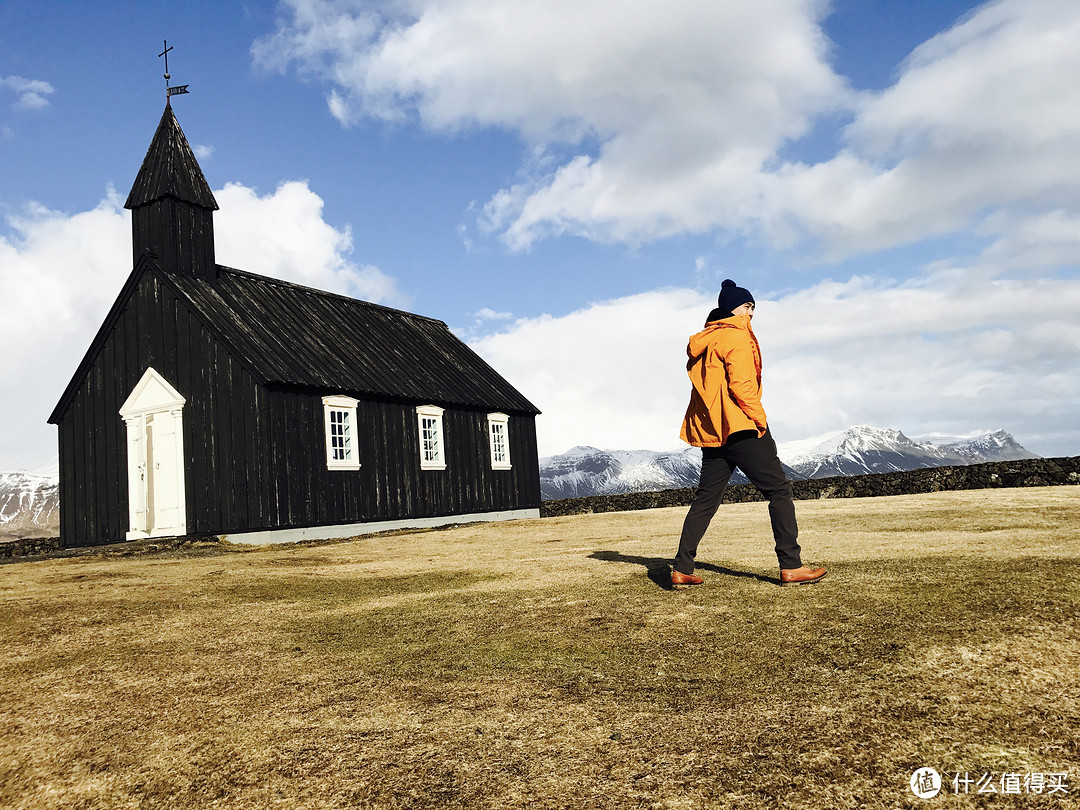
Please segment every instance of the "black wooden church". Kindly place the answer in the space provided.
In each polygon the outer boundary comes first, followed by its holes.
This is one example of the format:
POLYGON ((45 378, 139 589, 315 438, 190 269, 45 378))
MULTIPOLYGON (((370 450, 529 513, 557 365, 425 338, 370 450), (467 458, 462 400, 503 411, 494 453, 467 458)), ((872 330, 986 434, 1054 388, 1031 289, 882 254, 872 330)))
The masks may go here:
POLYGON ((461 341, 440 321, 222 266, 215 262, 213 211, 219 207, 168 103, 125 206, 132 211, 134 268, 48 421, 59 426, 61 541, 66 547, 158 536, 219 534, 241 542, 268 542, 339 536, 391 527, 538 516, 540 493, 534 406, 461 341))

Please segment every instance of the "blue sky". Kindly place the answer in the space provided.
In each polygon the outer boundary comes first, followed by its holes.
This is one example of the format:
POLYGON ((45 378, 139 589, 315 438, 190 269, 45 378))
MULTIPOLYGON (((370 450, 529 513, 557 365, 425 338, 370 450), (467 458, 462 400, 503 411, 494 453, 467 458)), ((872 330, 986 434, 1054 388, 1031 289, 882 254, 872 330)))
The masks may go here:
POLYGON ((221 206, 216 218, 219 262, 442 318, 545 411, 538 424, 543 455, 581 444, 627 449, 673 449, 687 394, 682 351, 728 276, 752 290, 760 303, 755 325, 765 353, 765 404, 778 439, 796 440, 859 423, 899 428, 912 436, 1003 428, 1044 456, 1080 454, 1080 339, 1075 314, 1080 306, 1080 119, 1079 8, 1063 0, 972 2, 769 0, 751 3, 625 0, 479 0, 65 3, 8 1, 0 15, 0 469, 32 468, 55 454, 55 431, 45 420, 131 267, 128 215, 122 207, 164 105, 162 40, 169 39, 171 83, 191 86, 173 106, 221 206))

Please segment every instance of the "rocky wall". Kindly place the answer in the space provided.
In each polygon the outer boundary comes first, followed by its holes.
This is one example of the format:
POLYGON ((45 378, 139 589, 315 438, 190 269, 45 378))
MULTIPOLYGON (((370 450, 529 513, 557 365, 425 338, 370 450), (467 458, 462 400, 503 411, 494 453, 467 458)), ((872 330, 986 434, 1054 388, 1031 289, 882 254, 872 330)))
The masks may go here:
MULTIPOLYGON (((793 482, 794 496, 798 499, 869 497, 959 490, 1054 485, 1080 485, 1080 456, 1074 457, 997 462, 955 467, 939 467, 861 476, 826 478, 793 482)), ((689 506, 694 496, 695 488, 683 488, 663 491, 587 497, 547 501, 541 504, 541 515, 545 517, 599 512, 622 511, 675 506, 689 506)), ((728 486, 723 499, 725 503, 758 501, 764 499, 752 485, 728 486)))
POLYGON ((0 538, 0 559, 46 554, 57 551, 63 548, 58 537, 50 538, 0 538))

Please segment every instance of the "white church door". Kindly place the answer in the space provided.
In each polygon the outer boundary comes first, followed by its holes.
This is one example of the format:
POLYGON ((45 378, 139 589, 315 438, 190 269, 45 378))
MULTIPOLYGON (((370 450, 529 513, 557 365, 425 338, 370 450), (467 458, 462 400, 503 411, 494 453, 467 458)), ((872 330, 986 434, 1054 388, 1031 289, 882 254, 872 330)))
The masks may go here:
POLYGON ((120 410, 127 432, 129 499, 129 528, 126 539, 181 535, 186 533, 186 511, 183 440, 183 407, 186 401, 154 368, 148 368, 120 410))

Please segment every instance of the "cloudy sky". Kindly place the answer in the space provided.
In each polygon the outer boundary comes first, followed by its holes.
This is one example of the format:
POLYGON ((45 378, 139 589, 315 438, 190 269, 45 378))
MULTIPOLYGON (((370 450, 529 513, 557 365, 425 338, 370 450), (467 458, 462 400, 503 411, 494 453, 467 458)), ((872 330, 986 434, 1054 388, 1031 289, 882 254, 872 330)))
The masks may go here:
POLYGON ((683 366, 686 337, 700 327, 725 277, 753 290, 759 304, 755 325, 765 356, 765 405, 778 440, 798 440, 858 423, 899 428, 911 436, 1004 428, 1040 455, 1080 455, 1080 6, 1073 0, 834 0, 291 0, 268 2, 89 3, 7 0, 0 13, 0 470, 34 468, 56 453, 48 416, 131 268, 129 219, 123 205, 164 106, 162 41, 169 39, 171 84, 191 87, 173 106, 222 208, 215 217, 219 262, 444 319, 544 411, 538 423, 542 455, 582 444, 621 449, 673 449, 689 389, 683 366))

